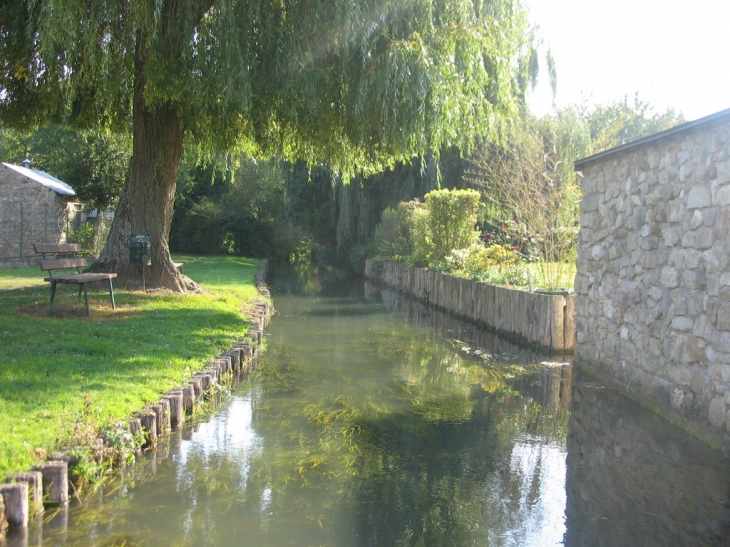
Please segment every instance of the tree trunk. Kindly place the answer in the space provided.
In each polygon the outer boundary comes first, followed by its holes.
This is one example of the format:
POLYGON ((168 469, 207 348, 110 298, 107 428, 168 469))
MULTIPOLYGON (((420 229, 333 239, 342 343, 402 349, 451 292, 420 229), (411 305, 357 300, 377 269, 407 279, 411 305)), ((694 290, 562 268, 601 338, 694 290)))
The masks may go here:
POLYGON ((103 221, 103 212, 101 208, 97 206, 96 210, 96 215, 94 219, 93 225, 94 229, 93 242, 93 247, 92 254, 94 257, 99 256, 101 248, 101 240, 103 221))
POLYGON ((199 287, 189 278, 183 275, 175 268, 170 255, 168 240, 172 217, 179 164, 183 146, 184 130, 179 120, 176 105, 168 103, 160 106, 148 106, 143 95, 145 83, 142 67, 143 61, 138 58, 135 69, 135 87, 133 101, 133 153, 128 177, 120 198, 107 242, 94 269, 101 271, 116 272, 118 276, 116 282, 120 287, 139 288, 142 283, 142 267, 130 265, 129 256, 130 234, 147 234, 151 236, 151 264, 143 270, 147 288, 162 288, 178 292, 199 291, 199 287))

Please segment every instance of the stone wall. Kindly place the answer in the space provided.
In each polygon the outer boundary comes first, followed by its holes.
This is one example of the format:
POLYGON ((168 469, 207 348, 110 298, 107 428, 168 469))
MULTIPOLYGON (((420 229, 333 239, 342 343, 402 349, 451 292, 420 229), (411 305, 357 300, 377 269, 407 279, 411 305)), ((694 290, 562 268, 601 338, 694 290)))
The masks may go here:
POLYGON ((16 267, 27 263, 26 258, 34 255, 33 242, 64 242, 70 204, 67 199, 39 183, 23 176, 10 169, 0 166, 0 267, 16 267))
POLYGON ((730 109, 575 163, 576 169, 583 172, 583 193, 576 282, 576 363, 592 366, 603 377, 609 377, 633 394, 689 419, 693 424, 727 442, 730 425, 730 177, 730 109))

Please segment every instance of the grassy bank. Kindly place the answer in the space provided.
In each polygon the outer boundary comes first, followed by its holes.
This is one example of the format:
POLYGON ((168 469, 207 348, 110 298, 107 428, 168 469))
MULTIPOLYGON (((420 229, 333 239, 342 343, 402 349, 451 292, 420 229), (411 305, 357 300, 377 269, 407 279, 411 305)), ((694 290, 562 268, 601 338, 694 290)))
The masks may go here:
POLYGON ((169 389, 179 385, 219 353, 230 348, 248 329, 247 318, 241 310, 258 298, 254 280, 260 262, 238 257, 175 257, 185 263, 184 273, 203 285, 208 293, 199 295, 148 294, 140 292, 115 291, 117 310, 110 309, 107 290, 90 293, 91 317, 85 316, 83 299, 78 299, 73 288, 59 286, 53 313, 48 310, 49 288, 38 268, 0 271, 0 478, 7 472, 24 470, 69 439, 79 424, 102 425, 123 419, 169 389))

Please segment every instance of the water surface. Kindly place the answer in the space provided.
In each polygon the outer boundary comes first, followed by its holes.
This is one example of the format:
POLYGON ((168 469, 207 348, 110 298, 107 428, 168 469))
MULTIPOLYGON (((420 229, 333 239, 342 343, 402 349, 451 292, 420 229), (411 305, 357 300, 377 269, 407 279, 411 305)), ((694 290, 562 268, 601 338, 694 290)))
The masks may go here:
POLYGON ((730 466, 727 459, 563 362, 563 357, 541 355, 517 347, 489 333, 362 282, 336 279, 303 270, 274 280, 271 287, 278 312, 267 331, 266 344, 255 373, 241 383, 212 418, 177 432, 136 466, 120 474, 111 487, 59 513, 46 513, 44 527, 33 525, 25 536, 12 538, 11 545, 176 546, 351 546, 374 547, 549 546, 730 545, 730 466))

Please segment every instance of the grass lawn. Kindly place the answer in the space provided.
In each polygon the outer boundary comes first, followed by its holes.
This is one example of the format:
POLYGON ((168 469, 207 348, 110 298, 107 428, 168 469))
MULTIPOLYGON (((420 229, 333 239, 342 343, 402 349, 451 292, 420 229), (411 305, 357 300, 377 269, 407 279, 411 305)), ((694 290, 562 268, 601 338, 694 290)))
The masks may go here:
POLYGON ((204 257, 176 256, 174 260, 184 262, 184 273, 205 287, 207 293, 199 295, 149 294, 141 292, 115 291, 117 310, 111 310, 108 291, 101 288, 90 292, 91 317, 85 315, 83 298, 78 299, 76 287, 58 286, 53 314, 48 310, 49 284, 42 281, 45 273, 36 268, 0 270, 0 478, 8 472, 25 470, 68 439, 76 423, 82 419, 101 425, 124 419, 168 390, 182 384, 207 362, 242 338, 250 325, 241 310, 259 298, 253 281, 260 264, 257 260, 235 257, 204 257))

